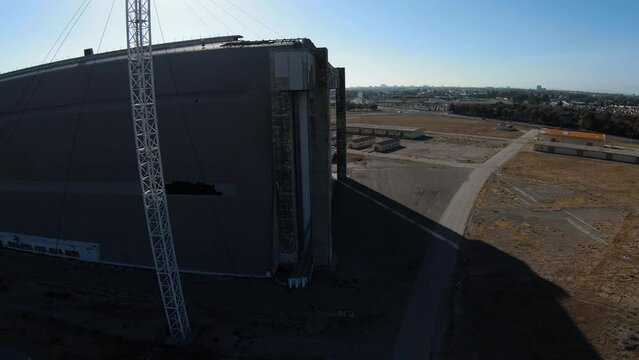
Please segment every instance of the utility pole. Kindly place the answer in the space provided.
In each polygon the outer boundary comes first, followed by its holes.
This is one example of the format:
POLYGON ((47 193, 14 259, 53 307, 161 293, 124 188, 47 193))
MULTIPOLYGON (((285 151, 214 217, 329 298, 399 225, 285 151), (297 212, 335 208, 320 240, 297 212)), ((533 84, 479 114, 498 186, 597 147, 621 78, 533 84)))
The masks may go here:
POLYGON ((178 341, 186 340, 190 330, 180 279, 173 242, 164 181, 157 121, 152 54, 150 0, 126 0, 128 67, 131 105, 139 174, 142 190, 144 207, 148 231, 160 290, 171 338, 178 341))

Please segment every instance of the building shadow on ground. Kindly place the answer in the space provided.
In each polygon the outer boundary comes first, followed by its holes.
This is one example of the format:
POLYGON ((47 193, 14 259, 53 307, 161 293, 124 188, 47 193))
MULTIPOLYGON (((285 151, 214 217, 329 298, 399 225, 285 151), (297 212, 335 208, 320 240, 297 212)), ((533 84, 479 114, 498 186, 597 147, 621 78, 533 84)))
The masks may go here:
POLYGON ((569 296, 562 288, 534 273, 526 263, 480 240, 467 239, 460 252, 455 281, 453 307, 454 315, 450 323, 448 343, 449 359, 600 359, 600 357, 562 306, 561 299, 569 296))
POLYGON ((601 358, 561 305, 561 299, 568 296, 563 289, 537 275, 522 261, 479 240, 470 240, 349 178, 337 184, 333 211, 336 254, 340 257, 348 259, 348 264, 338 263, 338 271, 348 269, 363 277, 397 267, 405 269, 412 282, 409 298, 402 300, 403 321, 398 329, 393 354, 395 358, 410 359, 596 359, 601 358), (432 231, 458 245, 458 251, 425 229, 432 231), (348 219, 349 224, 341 224, 342 219, 348 219), (439 297, 436 302, 426 297, 439 297))
POLYGON ((318 268, 309 287, 302 289, 290 289, 269 279, 223 278, 193 274, 182 274, 182 282, 192 328, 192 337, 186 349, 163 345, 164 318, 154 273, 150 271, 71 261, 4 249, 0 251, 0 321, 10 327, 0 329, 0 344, 8 344, 37 358, 127 358, 182 359, 238 358, 283 359, 538 359, 555 358, 596 359, 597 355, 558 302, 566 295, 561 289, 535 275, 524 263, 488 245, 466 240, 446 227, 352 180, 335 183, 332 210, 335 262, 332 268, 318 268), (461 259, 457 279, 453 281, 457 258, 461 259), (453 288, 455 295, 456 306, 450 303, 453 288), (446 333, 450 352, 444 351, 446 333), (459 258, 456 247, 463 248, 459 258), (451 308, 456 316, 449 317, 451 308))
POLYGON ((434 137, 426 135, 425 135, 418 137, 412 140, 426 141, 425 142, 430 140, 434 137))
POLYGON ((391 149, 385 150, 377 150, 375 151, 381 153, 385 154, 388 154, 393 153, 406 148, 406 146, 400 145, 391 149))

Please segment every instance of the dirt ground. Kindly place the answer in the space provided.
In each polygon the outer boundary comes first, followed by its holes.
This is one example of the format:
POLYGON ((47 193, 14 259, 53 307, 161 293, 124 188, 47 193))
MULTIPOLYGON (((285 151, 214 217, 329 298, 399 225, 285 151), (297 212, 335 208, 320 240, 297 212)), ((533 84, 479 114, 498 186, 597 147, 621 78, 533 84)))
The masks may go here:
POLYGON ((481 163, 492 157, 496 153, 508 145, 508 141, 491 138, 471 137, 460 135, 453 136, 449 135, 434 134, 428 140, 402 140, 401 144, 405 147, 393 153, 396 155, 406 156, 410 158, 421 158, 443 160, 464 163, 481 163))
POLYGON ((347 123, 357 123, 378 124, 419 127, 424 128, 426 133, 430 131, 474 135, 489 136, 505 138, 516 138, 522 135, 521 131, 507 131, 497 130, 495 122, 485 120, 459 117, 448 115, 443 115, 432 113, 407 113, 401 114, 380 112, 376 113, 359 114, 353 113, 347 113, 347 123))
POLYGON ((466 235, 468 240, 460 254, 453 311, 456 319, 451 323, 449 346, 451 359, 569 359, 639 359, 639 191, 639 166, 528 151, 523 151, 490 178, 477 201, 466 235))
POLYGON ((329 269, 316 269, 310 288, 289 290, 280 280, 217 277, 183 273, 182 282, 192 330, 190 341, 185 347, 166 346, 163 342, 164 319, 154 272, 66 260, 0 248, 0 348, 7 347, 28 354, 35 359, 351 359, 389 359, 420 265, 429 249, 430 236, 423 229, 344 186, 339 184, 334 188, 333 231, 335 266, 329 269))
POLYGON ((466 179, 471 169, 449 167, 388 159, 369 157, 348 153, 348 173, 352 179, 370 188, 431 219, 439 219, 457 190, 466 179))

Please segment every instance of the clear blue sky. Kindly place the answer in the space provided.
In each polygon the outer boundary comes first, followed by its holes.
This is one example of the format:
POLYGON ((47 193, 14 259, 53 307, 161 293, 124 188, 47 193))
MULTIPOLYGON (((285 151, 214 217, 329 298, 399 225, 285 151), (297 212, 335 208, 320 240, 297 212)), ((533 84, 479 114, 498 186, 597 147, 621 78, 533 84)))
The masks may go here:
MULTIPOLYGON (((352 1, 342 0, 156 0, 166 41, 230 33, 242 34, 248 39, 286 37, 309 37, 318 46, 328 47, 332 65, 347 67, 347 86, 388 84, 407 85, 504 86, 531 88, 538 84, 548 88, 639 93, 639 0, 445 0, 352 1), (229 1, 259 19, 271 29, 265 27, 233 6, 229 1)), ((4 72, 40 63, 82 0, 23 0, 4 1, 0 15, 0 71, 4 72)), ((112 0, 93 0, 56 59, 79 56, 86 47, 97 47, 112 0)), ((124 0, 116 0, 115 11, 107 29, 102 51, 125 47, 124 0)), ((157 25, 154 29, 154 42, 161 41, 157 25)))

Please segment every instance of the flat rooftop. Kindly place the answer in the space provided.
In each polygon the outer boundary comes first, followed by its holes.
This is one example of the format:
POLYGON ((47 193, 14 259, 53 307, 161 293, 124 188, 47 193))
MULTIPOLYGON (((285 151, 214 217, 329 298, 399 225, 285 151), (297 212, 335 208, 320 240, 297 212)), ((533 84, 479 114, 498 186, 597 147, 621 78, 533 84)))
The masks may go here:
POLYGON ((399 126, 391 125, 366 124, 359 123, 349 123, 346 128, 358 128, 377 129, 388 130, 403 131, 412 132, 422 130, 424 128, 414 127, 399 126))
MULTIPOLYGON (((287 47, 316 49, 315 45, 310 40, 305 38, 289 39, 282 39, 251 41, 245 41, 241 35, 231 35, 227 36, 213 37, 158 44, 153 44, 153 50, 154 56, 172 53, 207 51, 231 48, 281 47, 287 47)), ((30 75, 38 72, 43 73, 77 65, 78 64, 89 61, 98 63, 123 59, 128 57, 127 48, 119 50, 99 53, 93 55, 77 57, 34 66, 0 74, 0 81, 9 80, 17 77, 30 75)), ((81 53, 82 49, 77 52, 81 53)))
POLYGON ((546 128, 542 128, 541 131, 542 134, 547 134, 553 136, 560 136, 573 138, 577 138, 591 140, 605 141, 606 139, 605 134, 601 133, 580 131, 569 130, 557 129, 546 128))

